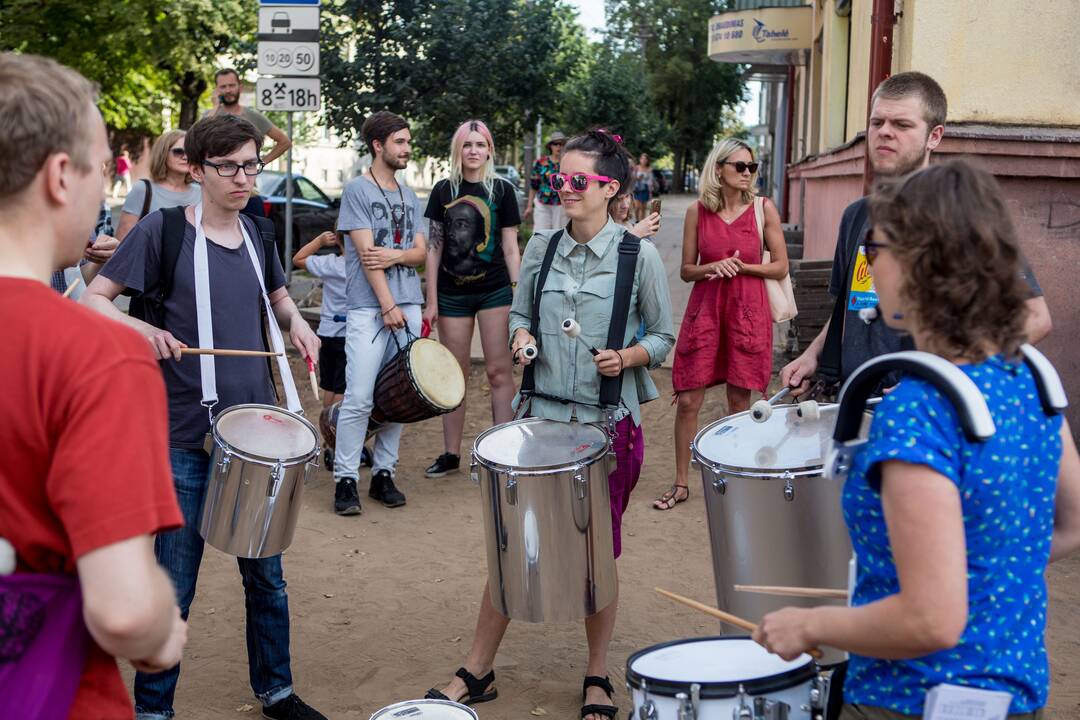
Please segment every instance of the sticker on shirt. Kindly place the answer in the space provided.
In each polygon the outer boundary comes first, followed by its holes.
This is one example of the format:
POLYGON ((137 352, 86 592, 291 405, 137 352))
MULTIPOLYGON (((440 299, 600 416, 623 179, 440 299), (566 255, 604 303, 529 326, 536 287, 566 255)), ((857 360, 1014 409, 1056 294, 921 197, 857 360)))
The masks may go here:
POLYGON ((852 311, 857 311, 862 309, 876 307, 878 303, 878 296, 874 287, 865 251, 865 246, 860 244, 855 262, 851 283, 851 290, 847 310, 852 311))

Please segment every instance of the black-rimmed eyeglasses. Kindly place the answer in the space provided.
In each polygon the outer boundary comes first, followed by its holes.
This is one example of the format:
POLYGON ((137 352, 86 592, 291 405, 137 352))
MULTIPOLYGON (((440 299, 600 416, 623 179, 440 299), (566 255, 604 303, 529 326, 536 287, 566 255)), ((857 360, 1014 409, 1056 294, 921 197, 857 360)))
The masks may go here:
POLYGON ((204 160, 202 164, 214 168, 220 177, 229 178, 236 176, 242 167, 245 176, 256 176, 262 172, 265 165, 262 161, 251 161, 243 164, 231 163, 216 163, 204 160))

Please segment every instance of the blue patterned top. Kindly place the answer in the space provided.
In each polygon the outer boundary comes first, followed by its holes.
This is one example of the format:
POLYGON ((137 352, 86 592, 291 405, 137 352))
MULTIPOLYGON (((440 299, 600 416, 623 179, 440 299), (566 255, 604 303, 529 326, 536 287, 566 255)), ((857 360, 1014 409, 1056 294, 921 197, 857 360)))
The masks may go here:
POLYGON ((927 690, 945 682, 1012 693, 1011 713, 1030 712, 1045 706, 1049 686, 1048 663, 1044 640, 1047 600, 1044 571, 1048 561, 1053 527, 1055 490, 1062 448, 1060 438, 1061 417, 1044 415, 1031 371, 1025 365, 994 356, 981 363, 958 366, 975 382, 986 399, 997 433, 985 443, 971 442, 964 436, 954 407, 934 386, 917 378, 904 378, 877 408, 866 445, 857 454, 843 492, 843 511, 858 561, 857 581, 851 604, 860 607, 900 591, 880 498, 880 463, 893 460, 928 466, 954 483, 960 492, 967 549, 969 609, 967 624, 957 647, 916 659, 892 661, 852 655, 844 690, 845 701, 921 716, 927 690))

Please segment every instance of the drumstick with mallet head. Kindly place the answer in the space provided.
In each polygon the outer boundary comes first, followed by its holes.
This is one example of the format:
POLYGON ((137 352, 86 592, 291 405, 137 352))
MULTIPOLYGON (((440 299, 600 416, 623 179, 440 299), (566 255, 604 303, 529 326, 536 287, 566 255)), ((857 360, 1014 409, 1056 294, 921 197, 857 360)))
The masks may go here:
POLYGON ((185 347, 180 349, 181 355, 203 355, 226 356, 249 357, 276 357, 282 354, 274 352, 232 349, 212 348, 185 347))
MULTIPOLYGON (((758 628, 756 624, 700 602, 657 587, 655 591, 668 598, 686 606, 704 613, 753 634, 758 628)), ((816 660, 823 657, 822 651, 817 648, 810 648, 806 653, 816 660)))
MULTIPOLYGON (((531 361, 535 359, 538 355, 538 350, 536 345, 530 343, 523 346, 519 350, 523 357, 531 361)), ((514 353, 513 360, 513 364, 519 364, 519 359, 516 352, 514 353)))
POLYGON ((580 335, 581 331, 581 327, 577 321, 571 318, 566 318, 561 325, 563 331, 568 337, 578 339, 593 356, 597 356, 600 351, 589 345, 587 341, 580 335))

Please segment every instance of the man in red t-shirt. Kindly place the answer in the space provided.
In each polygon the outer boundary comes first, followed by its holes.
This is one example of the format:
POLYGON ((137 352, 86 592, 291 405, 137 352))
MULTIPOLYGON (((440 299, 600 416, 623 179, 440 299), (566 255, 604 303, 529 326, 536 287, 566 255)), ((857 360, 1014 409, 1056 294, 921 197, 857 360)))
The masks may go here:
MULTIPOLYGON (((0 577, 0 591, 8 589, 0 618, 6 661, 14 644, 27 648, 14 661, 15 670, 39 649, 56 616, 45 612, 42 626, 12 620, 14 588, 48 579, 67 583, 73 590, 75 631, 64 636, 55 665, 75 664, 69 692, 38 693, 36 699, 52 718, 69 703, 68 717, 110 720, 135 716, 114 657, 128 658, 141 671, 157 672, 177 665, 188 633, 179 613, 172 585, 154 559, 152 534, 181 525, 168 459, 166 399, 161 374, 146 343, 137 333, 58 295, 48 287, 52 271, 78 262, 94 227, 104 187, 101 169, 111 155, 92 85, 74 71, 41 57, 0 52, 0 153, 6 169, 0 175, 0 307, 7 308, 4 323, 8 351, 0 355, 0 535, 15 547, 16 574, 0 577), (78 637, 85 637, 87 650, 79 650, 78 637), (81 619, 76 611, 81 590, 81 619)), ((5 675, 0 676, 0 714, 35 717, 35 686, 3 687, 5 675)), ((20 595, 31 605, 41 596, 20 595)))

